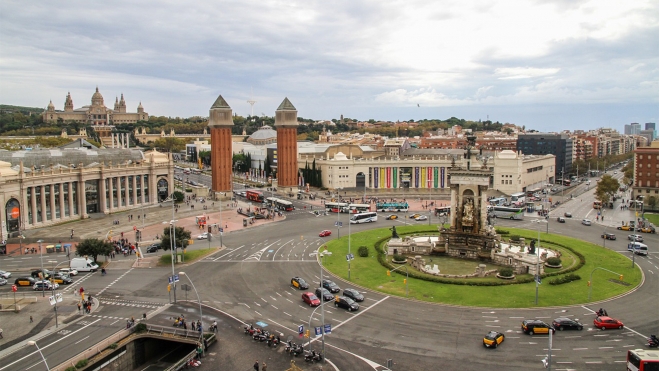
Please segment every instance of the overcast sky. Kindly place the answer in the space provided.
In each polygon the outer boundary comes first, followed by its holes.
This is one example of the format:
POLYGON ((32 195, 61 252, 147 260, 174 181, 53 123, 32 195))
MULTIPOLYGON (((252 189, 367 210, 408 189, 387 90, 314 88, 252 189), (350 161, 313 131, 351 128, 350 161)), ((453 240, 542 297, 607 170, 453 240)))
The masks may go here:
POLYGON ((386 120, 465 118, 508 122, 540 130, 585 129, 609 126, 620 130, 629 122, 659 122, 659 0, 625 0, 415 1, 365 0, 301 1, 244 0, 240 1, 0 1, 0 103, 45 108, 51 99, 58 110, 63 109, 66 93, 71 92, 75 108, 88 104, 97 85, 111 109, 116 96, 124 94, 129 111, 135 112, 140 100, 148 114, 185 117, 205 115, 220 93, 238 115, 250 115, 249 99, 256 101, 253 114, 271 116, 284 98, 289 97, 301 117, 316 119, 348 118, 386 120))

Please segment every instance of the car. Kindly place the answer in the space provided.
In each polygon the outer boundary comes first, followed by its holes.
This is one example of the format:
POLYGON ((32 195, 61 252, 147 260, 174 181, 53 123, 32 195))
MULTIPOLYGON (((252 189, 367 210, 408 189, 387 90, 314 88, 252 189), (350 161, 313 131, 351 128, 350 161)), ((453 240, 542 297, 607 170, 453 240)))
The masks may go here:
POLYGON ((24 276, 16 278, 15 283, 16 285, 21 286, 33 286, 36 282, 36 280, 34 278, 26 276, 24 276))
POLYGON ((61 273, 54 273, 50 279, 51 282, 54 282, 58 284, 69 284, 73 283, 73 281, 68 275, 61 273))
POLYGON ((614 171, 614 175, 618 173, 617 171, 614 171))
POLYGON ((505 335, 499 332, 494 331, 490 331, 484 336, 483 341, 483 345, 488 348, 497 348, 499 344, 500 344, 504 341, 505 337, 505 335))
POLYGON ((349 288, 343 290, 343 296, 353 299, 354 301, 359 302, 364 301, 364 296, 358 291, 354 289, 349 288))
POLYGON ((600 316, 595 318, 593 322, 594 326, 594 327, 598 328, 602 330, 609 329, 622 329, 625 325, 620 321, 616 319, 606 316, 600 316))
POLYGON ((210 235, 211 238, 212 236, 212 234, 207 232, 204 232, 196 237, 198 238, 196 239, 201 240, 208 239, 210 235))
POLYGON ((590 226, 592 225, 592 221, 588 219, 583 219, 581 222, 581 224, 586 226, 590 226))
POLYGON ((642 242, 644 241, 643 236, 636 234, 630 234, 632 235, 628 235, 628 240, 634 241, 637 242, 642 242))
POLYGON ((565 218, 561 217, 557 217, 557 222, 560 223, 566 223, 566 222, 565 218))
POLYGON ((302 294, 302 300, 311 307, 318 306, 321 304, 320 300, 314 294, 310 292, 306 292, 302 294))
POLYGON ((417 221, 423 221, 428 220, 428 217, 424 215, 421 215, 419 216, 415 218, 413 218, 417 221))
POLYGON ((324 301, 329 301, 334 300, 334 295, 331 293, 325 288, 320 288, 320 287, 315 289, 315 295, 320 298, 324 301))
POLYGON ((390 215, 386 217, 386 220, 397 220, 398 218, 398 216, 396 215, 390 215))
POLYGON ((548 334, 551 330, 553 335, 555 329, 551 326, 540 320, 524 320, 522 323, 521 328, 524 333, 533 335, 536 334, 548 334))
POLYGON ((303 279, 299 277, 293 277, 291 280, 291 284, 292 286, 301 290, 305 290, 309 288, 309 284, 303 279))
POLYGON ((420 216, 422 215, 420 214, 413 214, 409 216, 409 218, 414 219, 415 219, 420 216))
POLYGON ((627 225, 623 225, 616 228, 619 230, 628 231, 633 231, 633 228, 631 226, 627 225))
POLYGON ((552 323, 552 326, 560 331, 573 329, 581 331, 583 328, 583 324, 578 321, 578 318, 577 320, 573 320, 568 318, 563 317, 559 317, 559 318, 554 319, 552 323))
POLYGON ((9 282, 6 279, 2 278, 0 278, 0 286, 3 286, 7 284, 9 282))
POLYGON ((324 279, 321 283, 321 287, 325 288, 331 292, 332 293, 336 293, 340 291, 341 290, 339 286, 335 283, 332 281, 324 279))
POLYGON ((572 214, 568 212, 565 212, 564 215, 564 217, 568 218, 572 218, 572 214))
POLYGON ((59 286, 60 285, 56 283, 52 283, 48 281, 37 281, 33 286, 33 290, 37 291, 38 290, 56 290, 59 286))
POLYGON ((359 309, 359 305, 353 300, 347 297, 343 296, 339 297, 337 297, 334 303, 335 303, 335 307, 338 307, 346 309, 349 311, 355 311, 359 309))
POLYGON ((146 247, 146 253, 154 253, 158 251, 158 247, 153 245, 146 247))
POLYGON ((11 272, 7 272, 7 271, 0 270, 0 277, 7 279, 12 275, 11 272))
POLYGON ((319 237, 323 237, 332 235, 330 230, 324 230, 319 233, 319 237))
POLYGON ((41 269, 37 269, 31 273, 31 276, 34 278, 39 278, 48 279, 52 274, 52 272, 51 272, 46 269, 43 270, 43 273, 41 269))
POLYGON ((601 239, 602 238, 609 240, 616 240, 616 238, 615 234, 609 233, 605 233, 601 235, 601 239))
POLYGON ((65 274, 72 277, 78 275, 78 271, 76 269, 70 268, 62 268, 57 271, 60 273, 65 274))
POLYGON ((652 234, 656 233, 656 232, 655 228, 651 227, 643 227, 639 229, 640 232, 647 233, 652 233, 652 234))

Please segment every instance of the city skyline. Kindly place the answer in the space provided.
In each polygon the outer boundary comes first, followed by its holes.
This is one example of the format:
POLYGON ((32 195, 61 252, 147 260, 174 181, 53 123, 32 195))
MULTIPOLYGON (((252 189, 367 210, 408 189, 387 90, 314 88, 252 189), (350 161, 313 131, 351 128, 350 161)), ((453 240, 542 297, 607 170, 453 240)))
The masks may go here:
POLYGON ((130 112, 142 101, 152 115, 177 117, 204 116, 217 95, 222 94, 236 114, 247 116, 252 111, 248 100, 254 100, 254 114, 272 116, 281 99, 288 97, 304 118, 320 119, 347 117, 365 121, 372 119, 385 121, 458 118, 499 121, 541 131, 586 130, 609 126, 623 133, 624 125, 659 121, 659 58, 656 37, 659 26, 652 16, 659 12, 659 4, 648 1, 556 1, 528 2, 495 1, 473 5, 453 2, 439 4, 422 2, 388 3, 355 2, 315 3, 278 2, 204 3, 185 4, 153 2, 98 4, 92 12, 79 0, 62 4, 9 1, 0 3, 3 88, 0 92, 0 103, 45 108, 51 99, 58 110, 62 109, 66 93, 70 91, 76 108, 89 104, 92 92, 98 85, 108 107, 123 92, 130 112))

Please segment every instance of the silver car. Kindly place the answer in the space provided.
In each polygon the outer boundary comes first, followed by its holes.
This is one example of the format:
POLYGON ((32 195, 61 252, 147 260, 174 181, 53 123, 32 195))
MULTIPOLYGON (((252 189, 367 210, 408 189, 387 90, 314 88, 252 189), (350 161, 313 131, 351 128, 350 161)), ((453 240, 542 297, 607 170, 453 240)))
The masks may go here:
POLYGON ((644 241, 643 236, 642 236, 638 234, 630 234, 632 235, 628 235, 628 240, 638 242, 642 242, 644 241))
POLYGON ((591 220, 587 219, 583 219, 581 222, 582 225, 591 226, 592 224, 591 220))
POLYGON ((7 279, 12 275, 11 272, 7 272, 7 271, 0 270, 0 277, 7 279))

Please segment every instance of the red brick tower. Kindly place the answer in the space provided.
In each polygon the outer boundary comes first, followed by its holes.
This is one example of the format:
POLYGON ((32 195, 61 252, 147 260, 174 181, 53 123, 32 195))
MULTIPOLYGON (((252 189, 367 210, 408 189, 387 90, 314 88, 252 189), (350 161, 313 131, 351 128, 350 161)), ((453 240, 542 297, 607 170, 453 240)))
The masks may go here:
POLYGON ((233 124, 232 115, 232 110, 220 94, 210 109, 209 118, 209 122, 211 141, 212 186, 211 188, 213 192, 230 192, 232 189, 232 128, 233 124))
POLYGON ((277 186, 294 187, 298 185, 298 171, 297 148, 297 110, 286 97, 275 112, 275 126, 277 133, 277 186))

